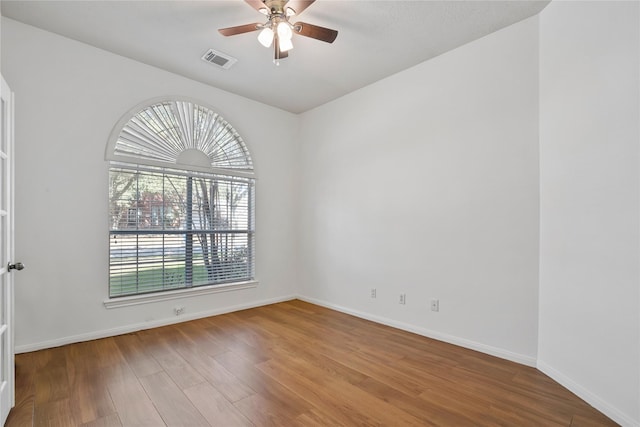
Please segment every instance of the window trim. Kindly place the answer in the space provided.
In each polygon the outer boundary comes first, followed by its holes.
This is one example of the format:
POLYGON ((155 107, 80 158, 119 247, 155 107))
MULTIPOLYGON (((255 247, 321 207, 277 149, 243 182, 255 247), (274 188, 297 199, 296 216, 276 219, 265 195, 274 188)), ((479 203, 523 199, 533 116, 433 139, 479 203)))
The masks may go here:
POLYGON ((191 297, 232 291, 256 288, 259 284, 259 280, 253 280, 214 285, 207 285, 182 289, 141 294, 109 298, 103 301, 105 308, 110 309, 132 306, 191 297))

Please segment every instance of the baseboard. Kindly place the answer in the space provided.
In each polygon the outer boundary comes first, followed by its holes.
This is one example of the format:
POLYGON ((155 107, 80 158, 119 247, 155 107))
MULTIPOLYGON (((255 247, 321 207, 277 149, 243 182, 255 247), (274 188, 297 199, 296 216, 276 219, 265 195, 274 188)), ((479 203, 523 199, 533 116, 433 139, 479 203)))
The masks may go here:
POLYGON ((640 427, 640 422, 632 419, 631 417, 623 413, 598 396, 594 394, 584 387, 543 361, 538 360, 537 369, 544 373, 602 413, 617 423, 624 427, 640 427))
POLYGON ((53 340, 46 341, 24 345, 16 346, 15 351, 16 354, 24 353, 76 343, 115 336, 134 332, 188 321, 233 312, 277 303, 296 299, 296 295, 290 295, 275 298, 257 301, 253 301, 249 303, 218 308, 211 310, 186 314, 178 317, 174 317, 120 327, 91 332, 82 334, 64 337, 53 340))
POLYGON ((368 320, 427 337, 484 353, 531 367, 536 367, 536 358, 520 354, 462 338, 419 327, 380 316, 373 315, 369 313, 363 312, 309 297, 298 295, 298 299, 314 304, 328 308, 368 320))

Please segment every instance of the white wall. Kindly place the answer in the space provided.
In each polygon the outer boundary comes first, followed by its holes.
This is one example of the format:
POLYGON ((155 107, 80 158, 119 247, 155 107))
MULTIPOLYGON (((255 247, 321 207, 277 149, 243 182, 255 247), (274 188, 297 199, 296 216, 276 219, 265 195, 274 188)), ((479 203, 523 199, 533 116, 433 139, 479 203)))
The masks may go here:
POLYGON ((540 278, 539 367, 622 425, 640 425, 640 322, 639 179, 640 11, 638 2, 553 2, 540 15, 540 216, 540 278))
MULTIPOLYGON (((294 204, 293 172, 298 119, 293 115, 29 26, 3 17, 2 24, 2 73, 16 94, 16 258, 28 267, 16 277, 16 348, 21 351, 178 320, 173 313, 173 306, 185 305, 185 318, 289 298, 295 295, 295 272, 289 267, 296 256, 294 228, 289 220, 294 204), (257 256, 256 275, 260 283, 257 288, 139 306, 108 310, 102 305, 108 294, 108 165, 104 159, 105 146, 112 128, 125 112, 143 101, 165 95, 190 96, 212 106, 236 128, 247 144, 254 160, 257 179, 257 256), (280 123, 278 135, 264 131, 274 122, 280 123)), ((223 72, 212 67, 211 73, 223 72)))
POLYGON ((534 17, 461 47, 311 111, 301 115, 301 209, 300 229, 302 254, 300 294, 308 300, 528 364, 535 364, 537 335, 538 261, 538 21, 534 17), (440 299, 440 312, 429 311, 430 298, 440 299), (400 293, 406 293, 406 306, 398 303, 400 293), (377 299, 370 298, 370 288, 377 288, 377 299))

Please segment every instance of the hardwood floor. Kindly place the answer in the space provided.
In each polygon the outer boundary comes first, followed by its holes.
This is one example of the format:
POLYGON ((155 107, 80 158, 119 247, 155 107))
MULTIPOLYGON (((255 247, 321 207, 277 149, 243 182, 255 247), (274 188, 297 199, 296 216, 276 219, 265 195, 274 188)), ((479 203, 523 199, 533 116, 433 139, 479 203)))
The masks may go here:
POLYGON ((16 355, 17 382, 16 406, 10 414, 7 426, 279 426, 607 426, 616 424, 537 370, 476 352, 370 322, 297 300, 125 335, 24 354, 16 355))

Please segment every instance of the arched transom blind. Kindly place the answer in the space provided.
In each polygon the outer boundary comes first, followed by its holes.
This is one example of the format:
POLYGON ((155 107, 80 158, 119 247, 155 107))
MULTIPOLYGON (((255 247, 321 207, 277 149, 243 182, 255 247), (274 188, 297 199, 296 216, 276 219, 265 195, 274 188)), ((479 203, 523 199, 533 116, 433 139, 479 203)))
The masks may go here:
POLYGON ((113 154, 121 158, 125 157, 132 160, 168 163, 194 163, 198 166, 208 166, 201 163, 207 162, 210 167, 238 170, 252 171, 253 167, 250 155, 241 137, 229 123, 218 114, 207 108, 189 101, 171 100, 157 103, 146 107, 134 115, 123 127, 116 141, 113 154), (207 160, 203 161, 205 155, 207 160))

